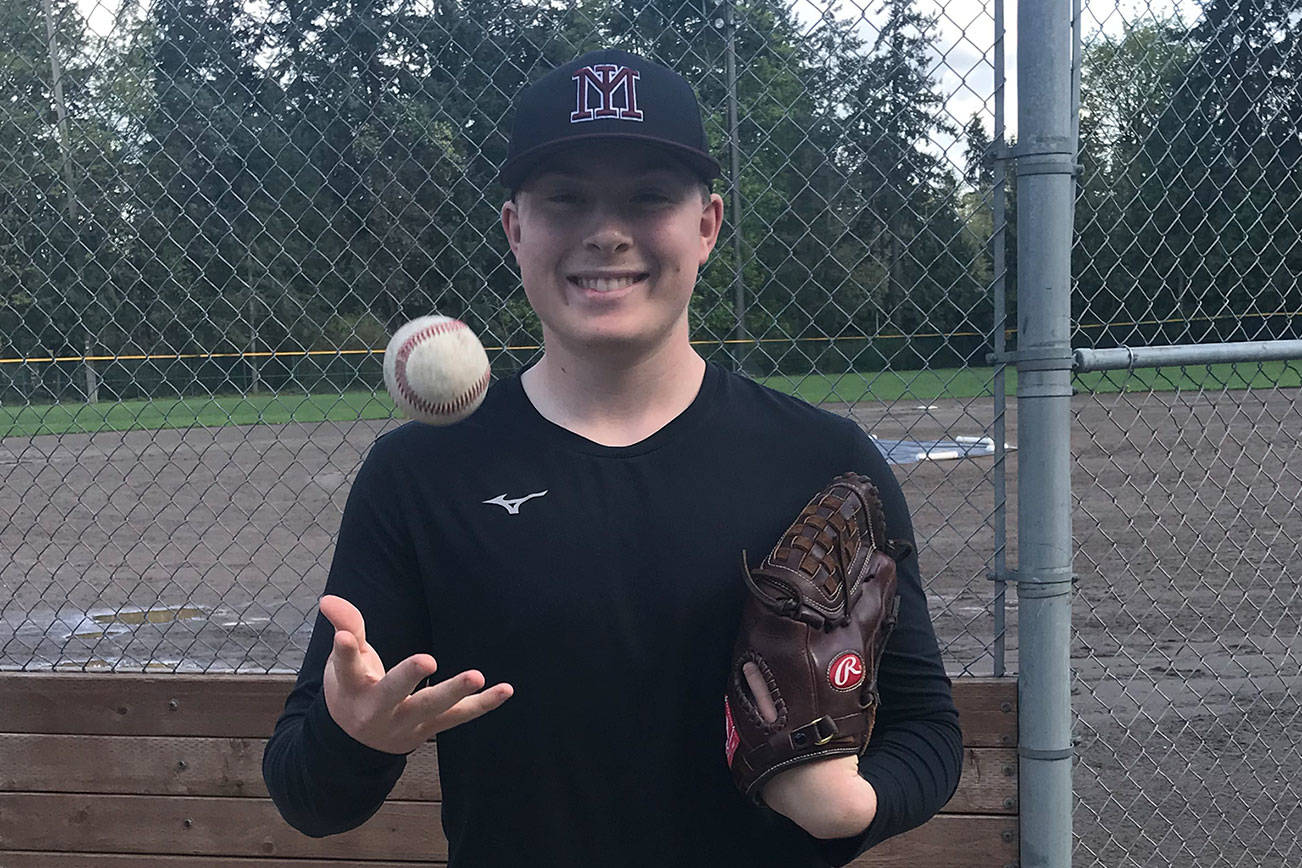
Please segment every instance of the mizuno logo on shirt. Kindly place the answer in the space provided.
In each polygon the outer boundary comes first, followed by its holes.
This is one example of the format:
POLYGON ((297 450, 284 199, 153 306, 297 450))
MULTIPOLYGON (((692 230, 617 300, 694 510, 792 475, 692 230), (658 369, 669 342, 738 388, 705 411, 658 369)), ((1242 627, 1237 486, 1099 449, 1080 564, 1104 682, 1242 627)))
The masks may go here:
POLYGON ((548 493, 547 490, 534 493, 518 498, 508 498, 504 493, 482 503, 493 504, 503 507, 508 514, 515 515, 519 513, 521 504, 531 499, 544 496, 548 493))

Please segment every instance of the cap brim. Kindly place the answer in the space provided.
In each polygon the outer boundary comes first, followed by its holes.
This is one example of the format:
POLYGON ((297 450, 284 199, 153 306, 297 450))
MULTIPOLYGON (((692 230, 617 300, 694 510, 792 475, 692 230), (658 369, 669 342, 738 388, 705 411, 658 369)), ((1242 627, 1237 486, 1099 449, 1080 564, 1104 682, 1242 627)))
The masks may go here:
POLYGON ((683 164, 703 181, 708 182, 720 177, 722 173, 720 165, 712 157, 676 143, 653 137, 630 134, 601 133, 589 135, 570 136, 563 140, 551 142, 515 155, 502 166, 498 179, 504 186, 513 191, 519 188, 548 158, 568 150, 576 144, 592 141, 627 141, 652 145, 659 148, 683 164))

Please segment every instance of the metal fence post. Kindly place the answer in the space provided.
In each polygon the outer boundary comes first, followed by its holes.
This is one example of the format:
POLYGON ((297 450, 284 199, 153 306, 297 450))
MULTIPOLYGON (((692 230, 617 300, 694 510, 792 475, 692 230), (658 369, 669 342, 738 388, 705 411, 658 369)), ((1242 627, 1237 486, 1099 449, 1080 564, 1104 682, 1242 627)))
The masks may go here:
POLYGON ((994 464, 992 478, 994 492, 992 577, 995 581, 995 596, 992 604, 994 627, 992 650, 993 676, 1004 677, 1006 662, 1006 592, 1008 541, 1007 529, 1006 380, 1007 297, 1006 216, 1007 173, 1009 161, 1005 123, 1005 2, 994 0, 994 134, 991 157, 993 162, 991 257, 992 266, 993 338, 992 345, 997 362, 993 377, 993 406, 994 464))
POLYGON ((1072 144, 1070 0, 1018 3, 1018 144, 1015 151, 1018 180, 1018 407, 1021 450, 1019 459, 1018 594, 1020 608, 1019 701, 1021 864, 1030 868, 1070 868, 1072 847, 1072 795, 1070 661, 1072 539, 1071 534, 1070 449, 1071 350, 1070 345, 1070 268, 1074 157, 1072 144))

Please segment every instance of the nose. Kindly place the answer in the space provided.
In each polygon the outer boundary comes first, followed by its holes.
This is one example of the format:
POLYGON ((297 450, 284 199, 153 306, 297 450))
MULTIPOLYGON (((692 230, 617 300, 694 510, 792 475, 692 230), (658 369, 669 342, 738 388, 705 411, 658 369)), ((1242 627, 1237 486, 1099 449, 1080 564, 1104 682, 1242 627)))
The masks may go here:
POLYGON ((631 246, 632 240, 626 225, 619 215, 611 210, 602 208, 595 211, 585 237, 585 246, 592 250, 604 253, 616 253, 625 251, 631 246))

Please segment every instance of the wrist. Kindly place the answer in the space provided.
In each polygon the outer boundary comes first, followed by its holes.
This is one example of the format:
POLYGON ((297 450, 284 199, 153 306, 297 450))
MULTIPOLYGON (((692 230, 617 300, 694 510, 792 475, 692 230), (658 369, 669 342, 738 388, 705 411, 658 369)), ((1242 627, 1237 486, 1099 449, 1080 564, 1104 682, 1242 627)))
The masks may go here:
POLYGON ((812 836, 821 839, 835 839, 855 836, 866 830, 876 816, 878 795, 872 785, 858 774, 858 756, 846 756, 806 763, 777 775, 763 787, 762 798, 771 809, 789 818, 812 836))

